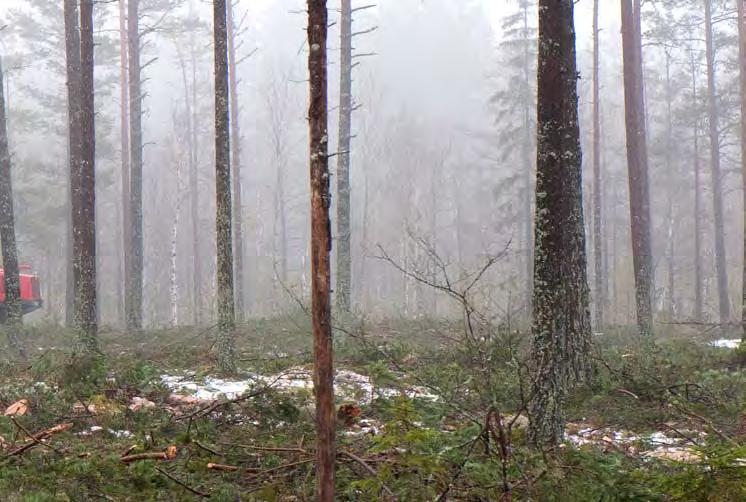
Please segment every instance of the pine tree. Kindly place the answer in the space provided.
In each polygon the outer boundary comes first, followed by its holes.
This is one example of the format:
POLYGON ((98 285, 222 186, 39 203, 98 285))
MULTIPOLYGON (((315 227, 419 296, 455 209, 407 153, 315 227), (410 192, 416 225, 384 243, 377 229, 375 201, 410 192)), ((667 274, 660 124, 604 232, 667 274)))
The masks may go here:
POLYGON ((634 269, 638 329, 642 337, 652 336, 653 330, 651 289, 652 285, 652 258, 650 224, 650 210, 648 176, 648 166, 643 85, 639 0, 635 0, 635 10, 631 0, 621 0, 622 10, 622 25, 626 129, 627 141, 627 155, 630 199, 630 214, 634 269))
POLYGON ((17 333, 22 323, 22 310, 18 256, 16 241, 15 220, 13 200, 12 177, 12 170, 7 129, 6 107, 4 92, 4 78, 2 64, 0 59, 0 241, 2 248, 2 258, 4 277, 5 305, 0 308, 0 321, 7 326, 10 345, 25 359, 26 353, 17 333))
POLYGON ((217 348, 219 368, 227 372, 234 372, 236 368, 235 341, 235 314, 233 274, 231 196, 229 92, 226 5, 226 0, 213 0, 214 34, 215 120, 215 162, 216 184, 216 232, 218 327, 218 338, 217 348))
POLYGON ((534 444, 556 444, 562 439, 564 426, 563 404, 569 385, 587 376, 589 365, 590 329, 589 294, 587 282, 584 223, 582 196, 582 157, 578 119, 577 73, 574 22, 574 0, 539 0, 539 46, 535 250, 533 304, 534 313, 532 358, 534 373, 529 405, 529 441, 534 444))

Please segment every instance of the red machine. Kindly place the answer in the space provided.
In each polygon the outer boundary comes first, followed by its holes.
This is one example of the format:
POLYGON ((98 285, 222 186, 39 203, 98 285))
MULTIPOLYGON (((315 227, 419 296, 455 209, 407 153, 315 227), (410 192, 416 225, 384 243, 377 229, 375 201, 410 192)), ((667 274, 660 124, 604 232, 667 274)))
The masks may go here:
MULTIPOLYGON (((34 311, 42 307, 43 303, 41 297, 39 281, 38 277, 28 265, 19 265, 20 279, 20 287, 22 307, 24 315, 34 311)), ((5 301, 4 270, 0 267, 0 320, 4 320, 6 314, 5 301)))

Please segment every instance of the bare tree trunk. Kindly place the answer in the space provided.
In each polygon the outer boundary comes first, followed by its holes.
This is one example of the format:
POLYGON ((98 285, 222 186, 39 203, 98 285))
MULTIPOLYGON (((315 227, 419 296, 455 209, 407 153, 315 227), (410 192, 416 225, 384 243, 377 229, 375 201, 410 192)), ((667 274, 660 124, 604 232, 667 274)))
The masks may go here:
POLYGON ((625 114, 627 145, 631 230, 635 279, 637 321, 640 335, 644 337, 652 336, 653 330, 651 290, 653 282, 652 270, 648 168, 642 72, 642 55, 640 51, 639 11, 633 12, 631 0, 621 0, 622 10, 622 30, 624 62, 625 114))
POLYGON ((710 160, 715 230, 715 258, 718 286, 719 308, 720 322, 727 322, 730 318, 730 305, 728 293, 728 283, 726 263, 726 254, 724 238, 724 225, 720 155, 719 117, 716 92, 715 65, 715 51, 713 41, 712 0, 704 0, 705 8, 706 51, 708 88, 707 107, 709 120, 710 160))
POLYGON ((335 464, 335 437, 334 378, 330 299, 330 256, 331 246, 330 199, 328 157, 327 38, 328 16, 326 0, 308 0, 308 26, 307 30, 309 49, 308 61, 310 89, 309 120, 310 154, 312 253, 311 264, 312 286, 312 313, 314 344, 314 390, 316 406, 316 429, 317 443, 316 452, 317 502, 334 502, 335 464))
POLYGON ((19 338, 19 331, 22 324, 22 310, 18 256, 16 241, 14 207, 13 208, 12 170, 8 138, 2 61, 0 59, 0 239, 2 246, 2 254, 4 277, 5 306, 0 318, 4 317, 4 322, 8 329, 7 333, 11 347, 19 352, 22 359, 26 359, 26 352, 19 338))
POLYGON ((121 164, 121 195, 122 199, 121 210, 121 218, 122 250, 123 262, 117 265, 124 270, 125 288, 123 296, 120 281, 117 288, 119 310, 124 313, 124 325, 127 326, 127 302, 126 298, 129 293, 129 276, 131 272, 131 245, 130 196, 130 180, 129 119, 128 65, 127 34, 127 10, 126 0, 119 0, 120 57, 120 130, 121 164))
POLYGON ((240 155, 240 133, 239 114, 240 110, 237 89, 238 83, 236 63, 236 28, 233 10, 233 0, 227 0, 228 63, 229 69, 230 106, 231 112, 230 124, 231 128, 233 199, 234 252, 235 294, 235 306, 238 319, 242 320, 245 312, 245 303, 244 254, 242 208, 242 189, 240 155))
POLYGON ((337 164, 337 232, 336 241, 337 245, 336 258, 336 304, 341 312, 349 312, 351 307, 351 284, 352 276, 350 200, 350 157, 351 139, 352 99, 352 13, 351 0, 341 0, 340 37, 340 77, 339 118, 337 164))
MULTIPOLYGON (((192 233, 192 252, 193 284, 192 297, 193 321, 196 327, 202 323, 202 251, 200 245, 199 168, 199 162, 197 120, 197 71, 196 50, 194 36, 192 34, 190 51, 191 67, 192 72, 191 77, 192 85, 190 94, 185 76, 184 83, 185 101, 187 109, 187 122, 189 138, 189 174, 192 233)), ((193 5, 190 3, 190 12, 193 5)))
MULTIPOLYGON (((533 111, 531 104, 527 100, 523 100, 523 137, 521 149, 522 151, 524 196, 522 202, 522 217, 525 264, 525 279, 526 283, 525 292, 526 311, 531 312, 533 299, 534 249, 533 222, 531 202, 532 196, 532 178, 534 166, 531 157, 532 140, 531 135, 531 123, 533 111)), ((522 6, 523 22, 523 73, 524 85, 526 89, 531 89, 531 57, 528 44, 529 34, 529 4, 525 1, 522 6)))
POLYGON ((601 168, 600 93, 599 67, 600 63, 599 30, 599 0, 594 0, 593 15, 593 188, 593 231, 594 279, 595 329, 602 329, 604 325, 604 310, 606 299, 603 279, 602 222, 602 191, 601 168))
MULTIPOLYGON (((667 213, 668 225, 667 246, 668 312, 670 319, 675 318, 676 314, 675 273, 675 234, 674 197, 674 186, 669 186, 667 190, 667 213)), ((673 105, 671 73, 672 60, 668 49, 665 50, 666 86, 666 134, 665 167, 666 173, 672 180, 675 176, 672 169, 672 153, 674 148, 673 139, 673 105)))
POLYGON ((130 145, 130 227, 130 269, 125 278, 126 282, 127 328, 130 333, 142 330, 143 320, 143 203, 142 199, 143 177, 143 149, 142 108, 143 102, 141 72, 141 46, 139 24, 139 8, 140 0, 128 0, 129 93, 130 145))
POLYGON ((744 254, 743 261, 742 308, 742 327, 743 331, 742 338, 746 341, 746 4, 746 0, 737 0, 738 14, 739 51, 740 71, 740 93, 741 115, 741 160, 743 187, 744 213, 744 254))
POLYGON ((236 372, 235 339, 235 314, 233 272, 231 195, 230 133, 228 65, 227 44, 226 0, 213 0, 214 29, 214 66, 215 88, 215 163, 216 185, 216 234, 218 331, 217 350, 219 367, 226 372, 236 372))
MULTIPOLYGON (((79 125, 79 105, 80 53, 80 43, 78 2, 74 0, 64 2, 65 22, 66 69, 68 92, 68 143, 67 147, 68 161, 68 169, 71 174, 79 168, 81 143, 79 125)), ((75 294, 73 234, 72 204, 72 178, 68 175, 67 180, 66 205, 66 221, 67 225, 65 250, 66 254, 65 311, 65 326, 72 329, 75 324, 75 294)))
MULTIPOLYGON (((72 130, 79 130, 79 161, 74 162, 71 175, 75 293, 75 327, 78 333, 82 347, 89 353, 98 352, 97 327, 95 200, 95 139, 94 84, 93 0, 80 0, 80 42, 79 46, 80 62, 78 88, 69 85, 69 90, 78 95, 75 101, 77 105, 76 121, 72 130)), ((72 2, 66 0, 66 8, 72 2)))
POLYGON ((586 377, 589 369, 590 333, 589 290, 587 282, 582 187, 582 159, 578 118, 577 74, 574 22, 574 0, 539 0, 539 46, 535 255, 534 274, 534 309, 532 358, 535 372, 530 401, 528 405, 530 421, 529 441, 534 444, 556 445, 563 436, 564 424, 563 405, 568 388, 576 381, 586 377))
MULTIPOLYGON (((693 313, 694 319, 699 321, 703 319, 703 285, 702 262, 702 200, 701 177, 699 151, 699 120, 695 117, 693 125, 693 150, 694 190, 694 244, 694 309, 693 313)), ((696 55, 692 52, 690 55, 691 59, 690 68, 691 68, 692 100, 696 104, 698 100, 696 72, 697 64, 696 55)))
POLYGON ((287 285, 288 277, 288 253, 287 218, 285 205, 284 182, 284 161, 278 157, 276 179, 274 207, 275 206, 274 232, 276 240, 278 233, 280 242, 279 249, 275 248, 275 258, 279 253, 280 259, 280 268, 279 279, 282 284, 287 285))

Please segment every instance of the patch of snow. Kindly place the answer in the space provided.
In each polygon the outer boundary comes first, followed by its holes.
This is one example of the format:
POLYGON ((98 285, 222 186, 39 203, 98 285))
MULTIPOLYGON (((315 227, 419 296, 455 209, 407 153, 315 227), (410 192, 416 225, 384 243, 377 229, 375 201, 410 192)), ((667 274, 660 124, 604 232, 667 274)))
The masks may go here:
POLYGON ((741 342, 741 339, 720 339, 709 342, 709 345, 715 347, 734 349, 738 348, 741 342))

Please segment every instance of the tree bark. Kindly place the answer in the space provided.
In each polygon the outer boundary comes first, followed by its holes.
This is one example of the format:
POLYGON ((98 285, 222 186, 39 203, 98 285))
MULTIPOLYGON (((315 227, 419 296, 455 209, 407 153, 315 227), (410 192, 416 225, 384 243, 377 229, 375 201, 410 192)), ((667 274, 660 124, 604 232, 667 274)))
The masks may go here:
POLYGON ((242 208, 242 195, 240 133, 239 115, 240 111, 237 88, 238 84, 236 56, 236 27, 233 9, 233 0, 227 0, 227 22, 230 105, 231 113, 230 122, 232 139, 231 143, 233 194, 234 255, 235 291, 235 307, 237 316, 239 320, 243 319, 245 308, 244 251, 242 208))
MULTIPOLYGON (((80 136, 79 113, 80 47, 78 2, 74 0, 64 2, 66 61, 66 72, 68 92, 68 143, 67 147, 68 161, 68 169, 70 174, 79 170, 81 141, 80 136)), ((75 328, 75 299, 74 256, 72 208, 72 179, 69 175, 66 197, 66 221, 67 225, 65 249, 66 253, 65 312, 65 325, 69 328, 75 328)))
POLYGON ((334 498, 335 466, 335 445, 334 380, 330 298, 330 253, 331 249, 330 196, 328 160, 327 36, 328 18, 326 0, 308 0, 308 25, 307 30, 309 49, 308 63, 310 90, 309 116, 311 203, 311 230, 312 319, 314 342, 314 390, 316 406, 316 421, 317 443, 316 454, 317 500, 321 502, 332 502, 334 498))
MULTIPOLYGON (((674 319, 676 315, 675 268, 675 242, 674 187, 670 185, 667 190, 667 215, 668 225, 667 246, 668 314, 670 319, 674 319)), ((672 168, 672 154, 674 149, 673 102, 673 94, 671 74, 672 60, 670 52, 666 47, 665 56, 666 127, 665 169, 666 175, 674 179, 675 175, 672 168)))
POLYGON ((337 245, 336 258, 336 304, 341 312, 349 312, 351 307, 351 287, 352 273, 351 240, 350 173, 351 122, 352 118, 352 14, 351 0, 341 0, 340 35, 340 78, 339 117, 337 163, 337 232, 336 241, 337 245))
POLYGON ((716 90, 715 65, 715 52, 713 39, 712 0, 704 0, 705 10, 706 53, 707 65, 707 107, 709 127, 711 180, 714 212, 715 236, 715 256, 718 290, 720 322, 727 322, 730 318, 730 305, 728 293, 727 263, 724 236, 724 219, 723 210, 720 150, 719 119, 716 90))
MULTIPOLYGON (((694 307, 693 314, 694 320, 699 321, 703 320, 703 285, 702 262, 702 215, 701 217, 702 205, 701 198, 702 198, 699 144, 699 118, 695 117, 692 130, 693 138, 693 160, 694 182, 694 257, 694 307)), ((692 102, 696 104, 698 100, 696 71, 697 67, 696 56, 693 51, 690 55, 691 59, 690 63, 692 92, 692 102)))
POLYGON ((125 275, 125 294, 127 325, 128 332, 137 332, 142 329, 143 319, 143 205, 142 197, 143 177, 143 149, 142 108, 143 102, 141 72, 141 48, 139 22, 139 8, 140 0, 129 0, 128 4, 129 100, 130 171, 130 187, 129 218, 130 222, 129 269, 125 275))
POLYGON ((129 292, 129 277, 131 270, 131 245, 130 198, 130 181, 129 120, 128 64, 127 11, 126 0, 119 0, 119 9, 120 53, 120 137, 121 159, 121 182, 122 186, 121 193, 122 201, 121 205, 122 251, 123 262, 118 265, 123 268, 125 280, 125 291, 123 296, 121 293, 121 287, 117 287, 119 309, 125 313, 124 323, 127 327, 127 296, 129 292))
POLYGON ((741 116, 741 161, 743 190, 744 210, 744 244, 743 271, 742 275, 743 279, 742 288, 742 339, 746 341, 746 4, 746 0, 736 0, 738 8, 738 28, 739 50, 740 72, 740 94, 741 116))
POLYGON ((184 82, 185 101, 188 117, 187 121, 189 137, 189 174, 192 233, 193 283, 192 297, 193 319, 195 326, 202 324, 202 251, 200 245, 199 167, 199 150, 197 126, 197 60, 194 36, 192 33, 190 42, 191 76, 192 87, 190 92, 185 77, 184 82))
POLYGON ((642 337, 651 337, 653 332, 651 288, 653 283, 652 270, 648 168, 642 70, 642 59, 639 26, 640 11, 633 11, 631 0, 621 0, 622 10, 622 25, 626 132, 627 138, 627 154, 629 185, 631 229, 635 281, 636 313, 639 332, 642 337))
POLYGON ((599 74, 600 58, 599 35, 599 0, 594 0, 593 15, 593 188, 593 232, 594 278, 595 329, 602 329, 604 325, 605 292, 603 270, 602 209, 601 150, 600 111, 600 85, 599 74))
POLYGON ((80 158, 71 174, 75 294, 75 327, 78 332, 81 345, 88 353, 98 352, 97 325, 96 237, 95 216, 95 134, 94 79, 93 0, 80 0, 80 70, 79 87, 76 91, 78 95, 78 113, 79 121, 75 124, 80 129, 80 158))
POLYGON ((589 294, 587 281, 582 193, 582 157, 578 119, 577 73, 574 22, 574 0, 539 0, 539 45, 535 253, 533 302, 534 308, 532 360, 535 374, 528 408, 530 418, 529 437, 530 443, 555 445, 562 439, 564 426, 563 405, 568 387, 578 380, 586 377, 589 369, 590 329, 589 294))
POLYGON ((218 337, 216 346, 219 366, 224 372, 235 372, 235 314, 233 274, 231 195, 230 132, 227 40, 226 0, 213 0, 214 29, 214 66, 215 88, 215 164, 216 186, 216 235, 217 277, 218 337))
POLYGON ((15 219, 13 201, 12 178, 12 170, 8 138, 2 62, 0 59, 0 238, 3 264, 5 300, 4 311, 0 317, 4 319, 10 344, 12 348, 18 351, 22 359, 26 359, 26 352, 20 341, 18 333, 22 324, 22 308, 20 286, 20 277, 15 228, 15 219))

